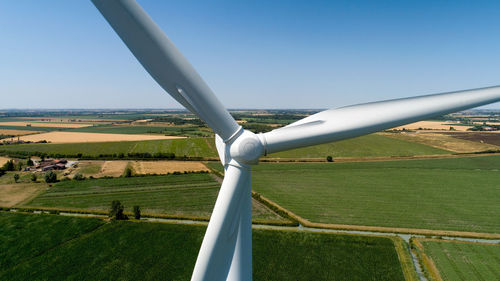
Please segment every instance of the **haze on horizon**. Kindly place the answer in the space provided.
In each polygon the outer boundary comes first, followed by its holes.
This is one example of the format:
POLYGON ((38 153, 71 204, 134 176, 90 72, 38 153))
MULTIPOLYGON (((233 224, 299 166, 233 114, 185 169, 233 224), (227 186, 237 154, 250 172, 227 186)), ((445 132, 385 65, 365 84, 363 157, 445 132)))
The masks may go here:
MULTIPOLYGON (((413 3, 389 1, 311 1, 304 3, 297 1, 186 1, 173 2, 138 0, 193 65, 227 108, 331 108, 373 101, 498 85, 500 81, 500 23, 498 19, 500 3, 491 1, 457 1, 449 2, 421 1, 413 3)), ((0 46, 0 108, 48 108, 52 109, 75 108, 157 108, 174 109, 182 107, 163 91, 136 60, 89 1, 40 1, 0 1, 0 46)), ((483 108, 500 109, 500 102, 483 108)))

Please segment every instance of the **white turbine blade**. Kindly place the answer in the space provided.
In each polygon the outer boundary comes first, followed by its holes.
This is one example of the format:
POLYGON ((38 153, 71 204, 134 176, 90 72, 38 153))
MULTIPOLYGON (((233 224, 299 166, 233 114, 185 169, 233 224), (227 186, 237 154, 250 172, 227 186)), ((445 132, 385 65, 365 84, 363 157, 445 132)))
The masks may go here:
POLYGON ((369 103, 327 110, 310 116, 284 127, 263 134, 267 154, 302 147, 325 143, 359 136, 425 119, 439 115, 455 112, 495 102, 500 101, 500 86, 431 95, 369 103))
POLYGON ((219 101, 204 81, 168 38, 137 3, 133 0, 91 0, 94 4, 138 60, 163 89, 189 110, 197 115, 204 121, 219 135, 225 140, 229 139, 240 127, 219 101))
MULTIPOLYGON (((240 248, 237 245, 238 235, 245 240, 238 243, 248 245, 248 234, 251 240, 251 233, 240 233, 243 229, 240 228, 242 213, 248 211, 246 207, 247 196, 250 196, 250 169, 228 165, 223 182, 200 249, 191 280, 194 281, 225 280, 229 273, 230 268, 237 266, 233 260, 233 256, 237 258, 242 257, 242 262, 248 262, 248 255, 250 255, 250 264, 242 265, 251 267, 251 249, 237 250, 240 254, 235 254, 235 249, 240 248)), ((243 216, 251 219, 251 215, 245 213, 243 216)))

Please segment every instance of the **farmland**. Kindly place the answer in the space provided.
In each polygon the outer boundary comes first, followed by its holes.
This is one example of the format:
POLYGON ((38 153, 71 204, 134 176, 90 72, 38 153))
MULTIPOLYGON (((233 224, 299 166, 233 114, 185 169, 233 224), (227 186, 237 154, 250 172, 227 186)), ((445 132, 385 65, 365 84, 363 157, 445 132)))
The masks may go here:
POLYGON ((456 138, 472 141, 475 141, 483 143, 492 144, 490 145, 500 146, 500 134, 497 132, 477 132, 473 134, 461 133, 457 133, 451 134, 456 138))
POLYGON ((252 179, 254 190, 302 217, 320 223, 417 228, 428 229, 500 233, 500 219, 496 214, 500 213, 500 205, 497 200, 500 196, 500 186, 498 182, 500 175, 500 156, 481 157, 375 162, 329 163, 293 163, 289 164, 263 163, 254 167, 252 179))
POLYGON ((204 171, 209 172, 210 170, 204 165, 200 162, 190 161, 135 161, 131 163, 133 169, 136 174, 164 174, 178 172, 184 172, 186 171, 191 172, 195 172, 204 171))
POLYGON ((37 122, 23 122, 17 121, 19 122, 0 122, 0 126, 22 126, 29 127, 33 126, 40 127, 63 128, 80 128, 84 127, 91 126, 91 124, 73 123, 63 123, 37 122))
POLYGON ((33 144, 7 145, 0 147, 0 152, 8 154, 10 153, 23 152, 27 154, 36 152, 49 154, 76 155, 92 156, 96 157, 101 154, 140 153, 146 153, 171 152, 178 156, 207 157, 216 157, 217 155, 215 148, 215 144, 212 139, 206 138, 189 138, 187 139, 161 140, 141 141, 115 142, 91 143, 57 144, 33 144))
MULTIPOLYGON (((173 153, 177 156, 200 157, 217 157, 217 154, 213 138, 188 138, 186 139, 160 140, 117 142, 60 144, 55 143, 47 144, 25 144, 0 146, 0 153, 7 154, 14 154, 18 152, 26 154, 37 152, 39 153, 69 155, 75 155, 80 154, 86 156, 91 156, 96 157, 100 154, 141 153, 173 153)), ((377 134, 366 136, 348 140, 272 154, 266 158, 311 158, 324 159, 329 155, 335 157, 380 157, 426 155, 433 155, 446 154, 451 152, 425 145, 392 138, 377 134)))
POLYGON ((448 151, 417 143, 413 143, 405 140, 394 139, 378 134, 372 134, 365 136, 342 141, 286 151, 270 154, 269 157, 290 158, 323 158, 329 155, 333 157, 376 157, 399 156, 428 155, 451 153, 448 151))
POLYGON ((481 243, 460 242, 431 240, 422 240, 421 244, 423 245, 425 254, 430 258, 437 269, 441 278, 446 281, 459 280, 500 280, 500 245, 481 243))
POLYGON ((54 185, 54 187, 27 204, 32 206, 78 208, 84 209, 108 210, 112 200, 120 200, 126 207, 126 211, 131 211, 133 205, 140 205, 144 212, 157 213, 182 214, 201 216, 209 216, 211 212, 220 185, 207 174, 191 174, 185 175, 150 176, 142 177, 84 180, 86 181, 63 181, 54 185))
POLYGON ((83 143, 88 142, 92 143, 99 142, 106 142, 129 141, 154 140, 165 139, 170 139, 181 138, 183 137, 178 137, 151 135, 125 134, 113 134, 91 133, 62 132, 47 132, 49 133, 36 134, 25 136, 20 137, 21 140, 26 141, 36 142, 41 141, 45 141, 53 143, 83 143))
MULTIPOLYGON (((189 280, 205 230, 204 226, 151 223, 118 222, 105 224, 94 219, 80 218, 69 218, 47 215, 29 215, 0 213, 1 224, 9 226, 0 228, 0 235, 8 238, 0 242, 0 255, 15 256, 15 259, 0 259, 9 262, 0 268, 0 279, 16 280, 37 279, 51 280, 70 279, 103 280, 111 278, 121 280, 189 280), (51 243, 43 243, 49 238, 51 243), (11 241, 23 241, 15 244, 11 241)), ((253 230, 254 280, 404 280, 397 256, 392 241, 387 238, 265 230, 253 230)))
POLYGON ((201 131, 199 127, 191 126, 141 126, 133 125, 135 126, 125 125, 108 125, 102 126, 87 127, 69 130, 72 132, 104 133, 109 134, 157 134, 175 136, 194 136, 192 137, 201 136, 211 136, 212 134, 205 129, 205 131, 201 131))
MULTIPOLYGON (((475 152, 500 150, 500 146, 495 145, 482 141, 481 143, 481 139, 477 137, 480 133, 464 133, 473 139, 460 138, 461 133, 436 133, 420 132, 418 133, 385 134, 386 136, 403 140, 415 143, 417 143, 442 149, 458 153, 471 153, 475 152)), ((500 134, 497 134, 497 138, 500 138, 500 134)))
MULTIPOLYGON (((176 215, 187 217, 201 217, 208 218, 211 214, 220 185, 207 173, 191 174, 121 178, 88 179, 84 181, 64 181, 57 183, 47 191, 34 199, 26 205, 41 207, 51 207, 98 210, 109 210, 111 202, 119 199, 125 206, 127 211, 131 212, 134 205, 139 205, 144 213, 176 215)), ((268 220, 282 220, 279 216, 263 206, 254 202, 253 206, 254 218, 268 220)))

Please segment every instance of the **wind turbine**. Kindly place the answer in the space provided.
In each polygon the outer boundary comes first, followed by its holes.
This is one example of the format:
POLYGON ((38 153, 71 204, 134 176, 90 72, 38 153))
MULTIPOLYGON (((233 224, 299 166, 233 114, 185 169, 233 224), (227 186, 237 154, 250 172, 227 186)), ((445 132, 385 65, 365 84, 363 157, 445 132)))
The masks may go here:
POLYGON ((458 111, 500 101, 500 86, 369 103, 327 110, 310 116, 284 127, 265 133, 255 134, 242 128, 233 118, 219 101, 207 85, 169 39, 134 0, 91 0, 142 65, 164 90, 190 111, 206 122, 216 135, 216 146, 225 171, 225 176, 196 262, 191 281, 252 280, 251 177, 251 165, 256 164, 261 156, 271 153, 355 137, 413 122, 434 116, 458 111))

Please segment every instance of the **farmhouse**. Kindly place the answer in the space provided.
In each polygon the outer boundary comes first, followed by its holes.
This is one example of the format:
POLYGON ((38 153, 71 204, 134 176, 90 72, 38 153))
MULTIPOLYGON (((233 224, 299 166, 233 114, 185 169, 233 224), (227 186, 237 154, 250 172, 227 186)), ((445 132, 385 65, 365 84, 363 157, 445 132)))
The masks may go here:
POLYGON ((37 170, 45 171, 54 170, 62 170, 66 169, 66 164, 69 162, 65 159, 59 160, 50 159, 52 160, 43 160, 34 167, 37 170))

